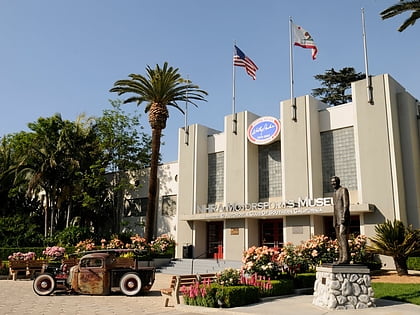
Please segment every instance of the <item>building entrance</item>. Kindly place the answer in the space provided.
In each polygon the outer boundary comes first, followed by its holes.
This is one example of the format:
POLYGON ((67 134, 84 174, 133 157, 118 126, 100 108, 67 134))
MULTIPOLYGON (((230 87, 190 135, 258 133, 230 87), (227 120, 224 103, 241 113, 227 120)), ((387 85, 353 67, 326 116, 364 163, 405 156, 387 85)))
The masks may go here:
POLYGON ((283 246, 283 219, 275 219, 273 220, 260 220, 260 242, 262 246, 266 246, 272 248, 279 248, 283 246))
POLYGON ((210 258, 214 258, 223 259, 223 233, 224 223, 221 221, 216 221, 212 222, 208 222, 207 225, 207 253, 208 253, 207 257, 210 258))

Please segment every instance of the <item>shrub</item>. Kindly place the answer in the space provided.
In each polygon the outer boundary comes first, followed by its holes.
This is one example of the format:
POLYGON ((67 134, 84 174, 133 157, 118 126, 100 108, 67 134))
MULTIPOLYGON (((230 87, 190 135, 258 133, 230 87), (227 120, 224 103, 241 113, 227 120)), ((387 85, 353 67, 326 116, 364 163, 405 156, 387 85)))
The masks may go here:
POLYGON ((228 308, 241 306, 250 304, 255 303, 259 301, 259 291, 258 287, 241 285, 242 286, 229 286, 231 287, 220 286, 216 291, 216 300, 218 305, 222 307, 228 308))
POLYGON ((10 260, 14 261, 21 260, 35 260, 36 256, 35 252, 30 252, 24 253, 20 252, 16 252, 9 256, 8 257, 9 262, 10 260))
POLYGON ((408 273, 407 259, 411 256, 418 256, 420 253, 420 229, 414 229, 411 225, 405 227, 404 223, 398 220, 391 221, 387 219, 384 223, 376 225, 375 230, 376 234, 375 237, 370 239, 372 243, 371 250, 378 254, 390 256, 393 258, 398 275, 407 275, 408 273))
POLYGON ((43 255, 44 255, 48 258, 58 259, 63 258, 66 250, 65 249, 65 248, 57 246, 51 246, 53 247, 48 247, 43 251, 43 255))
MULTIPOLYGON (((296 246, 291 243, 287 243, 280 251, 279 260, 281 266, 284 271, 292 275, 309 271, 324 263, 333 263, 338 257, 338 248, 337 241, 323 235, 322 235, 312 237, 312 238, 296 246)), ((375 254, 367 249, 367 237, 363 235, 359 235, 357 236, 351 235, 348 241, 351 258, 351 262, 355 264, 366 264, 371 270, 380 269, 380 262, 375 254)))
POLYGON ((227 268, 222 271, 218 273, 217 274, 217 283, 221 285, 228 286, 235 286, 240 284, 241 280, 241 275, 239 270, 231 268, 227 268))
POLYGON ((407 265, 409 270, 420 270, 420 257, 409 257, 407 261, 407 265))
POLYGON ((266 246, 258 247, 254 246, 245 251, 244 250, 242 261, 244 264, 241 269, 248 275, 256 274, 260 276, 264 276, 273 279, 279 278, 281 274, 281 270, 279 262, 279 251, 273 249, 266 246))
POLYGON ((302 273, 296 275, 293 280, 293 284, 295 289, 304 288, 313 288, 316 278, 316 274, 314 273, 302 273))
POLYGON ((88 227, 73 226, 69 226, 63 230, 57 233, 57 234, 54 239, 54 244, 59 244, 63 246, 71 246, 78 243, 80 240, 92 238, 92 234, 89 229, 88 227))
POLYGON ((308 265, 308 269, 315 269, 315 267, 324 263, 333 263, 334 259, 338 257, 338 244, 336 240, 331 240, 328 236, 322 235, 317 235, 308 240, 297 247, 297 251, 301 252, 302 256, 308 265))
POLYGON ((300 272, 304 272, 308 270, 310 261, 302 252, 301 247, 297 247, 289 242, 281 249, 278 261, 283 271, 291 275, 293 275, 300 272))
POLYGON ((185 286, 181 288, 181 292, 183 295, 185 305, 191 305, 209 307, 216 307, 218 306, 216 298, 217 290, 220 288, 216 285, 194 283, 193 285, 186 287, 185 286))
POLYGON ((6 262, 1 261, 0 271, 0 275, 7 275, 9 274, 9 270, 8 265, 6 262))
POLYGON ((174 257, 175 251, 176 242, 173 238, 166 234, 163 234, 154 240, 150 243, 152 254, 155 257, 174 257))
POLYGON ((75 247, 75 251, 76 253, 80 253, 85 251, 94 250, 96 249, 96 246, 93 240, 94 239, 87 239, 83 241, 80 241, 75 247))
POLYGON ((292 279, 288 279, 284 278, 286 279, 272 280, 271 281, 270 286, 271 288, 264 289, 259 291, 260 297, 265 297, 278 296, 285 295, 293 293, 294 286, 293 285, 293 281, 292 279))

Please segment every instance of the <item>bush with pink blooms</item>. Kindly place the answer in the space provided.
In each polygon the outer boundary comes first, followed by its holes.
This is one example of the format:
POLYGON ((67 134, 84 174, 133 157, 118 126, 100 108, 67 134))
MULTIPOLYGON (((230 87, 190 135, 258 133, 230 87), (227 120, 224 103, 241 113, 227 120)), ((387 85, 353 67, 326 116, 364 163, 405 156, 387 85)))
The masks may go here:
MULTIPOLYGON (((276 279, 283 273, 293 275, 313 270, 318 266, 324 263, 332 263, 338 259, 338 247, 337 240, 332 239, 324 235, 318 235, 298 245, 287 243, 278 251, 271 248, 254 246, 245 251, 242 260, 244 264, 242 268, 246 273, 251 274, 255 273, 261 276, 268 276, 272 279, 276 279)), ((348 241, 352 264, 365 264, 371 269, 380 269, 380 263, 375 255, 367 250, 367 237, 364 235, 351 235, 348 241)))
POLYGON ((20 260, 25 261, 30 260, 34 260, 36 259, 36 255, 34 252, 20 253, 22 252, 17 252, 10 255, 8 256, 8 260, 11 261, 16 261, 20 260))
POLYGON ((275 249, 265 246, 259 247, 253 246, 245 251, 244 250, 242 260, 243 264, 242 269, 246 274, 251 275, 256 274, 260 276, 264 276, 268 278, 274 279, 278 279, 281 274, 281 270, 279 262, 279 251, 275 249))
POLYGON ((48 247, 43 251, 43 255, 47 257, 47 258, 56 259, 60 259, 64 257, 65 253, 65 248, 58 246, 51 246, 53 247, 48 247))

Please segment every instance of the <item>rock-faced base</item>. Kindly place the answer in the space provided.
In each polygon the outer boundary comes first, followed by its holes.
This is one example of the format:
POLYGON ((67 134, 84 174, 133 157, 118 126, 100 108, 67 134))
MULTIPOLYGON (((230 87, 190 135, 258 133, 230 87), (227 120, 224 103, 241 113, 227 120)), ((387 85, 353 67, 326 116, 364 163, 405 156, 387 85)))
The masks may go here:
POLYGON ((324 308, 337 310, 354 309, 362 309, 371 307, 375 307, 373 296, 374 294, 371 284, 370 270, 367 266, 361 265, 336 265, 324 264, 316 268, 316 280, 314 286, 314 294, 313 304, 324 308))

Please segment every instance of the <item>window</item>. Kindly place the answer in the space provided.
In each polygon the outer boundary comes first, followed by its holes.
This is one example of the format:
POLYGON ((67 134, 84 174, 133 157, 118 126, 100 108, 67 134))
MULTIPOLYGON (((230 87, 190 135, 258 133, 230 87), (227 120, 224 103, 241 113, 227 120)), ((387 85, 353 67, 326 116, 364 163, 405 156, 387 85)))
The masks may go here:
POLYGON ((277 141, 269 145, 259 146, 259 158, 259 199, 266 199, 272 197, 280 197, 282 193, 282 181, 281 166, 280 143, 281 142, 277 141))
POLYGON ((102 267, 103 260, 99 258, 85 258, 87 259, 83 259, 80 264, 82 266, 80 267, 91 268, 98 268, 102 267))
MULTIPOLYGON (((324 222, 324 234, 329 237, 335 240, 336 236, 335 230, 333 226, 333 217, 331 216, 326 216, 323 218, 324 222)), ((349 233, 354 235, 355 236, 360 235, 360 219, 359 215, 350 215, 350 220, 349 233)))
POLYGON ((330 184, 330 180, 332 176, 337 176, 340 178, 341 184, 351 190, 357 189, 356 159, 355 155, 354 132, 353 127, 346 128, 334 130, 321 133, 322 159, 323 189, 324 193, 330 192, 334 191, 330 184))
POLYGON ((125 199, 124 204, 124 216, 127 217, 133 217, 146 216, 147 208, 147 204, 148 198, 136 198, 132 199, 125 199))
POLYGON ((174 216, 176 213, 177 200, 176 195, 170 195, 168 196, 163 196, 162 199, 162 215, 165 216, 174 216))
POLYGON ((211 204, 218 202, 222 202, 224 198, 224 152, 213 153, 208 155, 208 203, 211 204))

